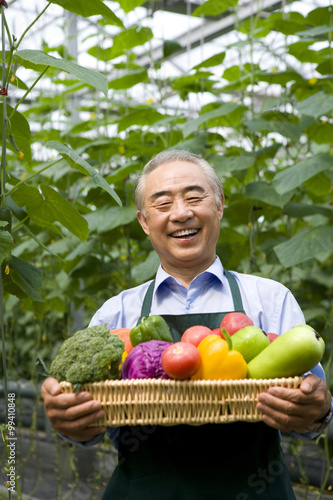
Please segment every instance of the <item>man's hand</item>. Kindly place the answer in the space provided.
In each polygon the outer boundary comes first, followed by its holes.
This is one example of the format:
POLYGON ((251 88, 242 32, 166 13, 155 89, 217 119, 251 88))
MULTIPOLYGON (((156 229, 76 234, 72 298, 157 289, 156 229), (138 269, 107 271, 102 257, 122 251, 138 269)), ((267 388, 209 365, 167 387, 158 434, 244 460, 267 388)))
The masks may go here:
POLYGON ((312 431, 318 427, 329 411, 331 404, 331 395, 324 380, 313 374, 305 377, 299 388, 295 389, 279 387, 270 387, 267 392, 261 393, 258 398, 257 408, 262 412, 262 419, 267 425, 285 432, 292 431, 299 433, 307 433, 312 431))
POLYGON ((87 392, 79 392, 71 394, 62 394, 60 385, 56 379, 49 377, 44 382, 41 388, 41 395, 44 401, 44 408, 52 426, 57 432, 73 440, 82 442, 88 441, 97 435, 106 431, 106 427, 89 427, 94 423, 104 418, 105 414, 101 408, 101 404, 97 401, 93 400, 91 394, 87 392))

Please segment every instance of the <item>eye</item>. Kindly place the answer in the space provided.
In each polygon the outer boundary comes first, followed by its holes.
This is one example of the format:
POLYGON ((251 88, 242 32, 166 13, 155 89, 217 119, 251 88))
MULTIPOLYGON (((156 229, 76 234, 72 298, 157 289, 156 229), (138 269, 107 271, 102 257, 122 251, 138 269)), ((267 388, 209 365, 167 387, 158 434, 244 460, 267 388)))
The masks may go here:
POLYGON ((188 203, 193 204, 199 203, 202 199, 202 197, 196 196, 190 196, 192 197, 188 197, 186 200, 188 203))
POLYGON ((155 208, 156 208, 161 211, 165 211, 169 210, 171 206, 171 202, 169 201, 163 201, 165 202, 161 202, 157 204, 156 204, 155 208))

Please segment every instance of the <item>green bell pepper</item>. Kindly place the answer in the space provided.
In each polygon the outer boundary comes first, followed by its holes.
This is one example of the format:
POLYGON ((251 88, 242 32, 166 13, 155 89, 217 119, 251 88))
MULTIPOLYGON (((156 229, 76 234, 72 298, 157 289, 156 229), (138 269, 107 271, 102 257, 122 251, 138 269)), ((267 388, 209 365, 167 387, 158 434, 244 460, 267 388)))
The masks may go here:
POLYGON ((140 324, 130 330, 130 339, 133 347, 141 343, 151 340, 160 340, 169 342, 173 342, 172 336, 168 326, 164 319, 158 315, 150 315, 147 319, 143 317, 140 324))

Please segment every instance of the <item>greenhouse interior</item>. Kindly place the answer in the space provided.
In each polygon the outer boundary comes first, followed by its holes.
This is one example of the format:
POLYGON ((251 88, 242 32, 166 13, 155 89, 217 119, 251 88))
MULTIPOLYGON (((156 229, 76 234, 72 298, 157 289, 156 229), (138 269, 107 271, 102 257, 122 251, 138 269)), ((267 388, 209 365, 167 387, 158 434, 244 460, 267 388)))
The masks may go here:
MULTIPOLYGON (((123 490, 111 484, 126 460, 118 450, 118 441, 127 436, 129 461, 138 449, 145 456, 162 435, 175 441, 185 427, 190 430, 192 454, 200 456, 203 473, 207 458, 202 443, 205 428, 217 435, 208 452, 222 471, 229 453, 219 436, 236 435, 239 423, 247 429, 269 429, 282 453, 285 472, 276 457, 265 466, 253 451, 254 469, 243 485, 224 490, 225 471, 216 481, 222 490, 200 495, 195 470, 187 480, 188 493, 176 495, 170 473, 167 485, 158 482, 159 499, 246 500, 333 499, 333 424, 326 410, 333 387, 333 4, 332 0, 95 0, 91 2, 80 0, 1 0, 1 44, 0 291, 1 351, 0 420, 0 500, 84 500, 130 498, 153 498, 155 489, 133 490, 135 479, 123 490), (184 325, 203 325, 188 318, 194 313, 216 314, 211 281, 202 284, 202 310, 196 310, 194 283, 218 262, 224 278, 235 277, 252 284, 247 297, 254 316, 245 328, 260 328, 269 349, 285 358, 286 373, 250 377, 250 361, 236 347, 236 337, 219 321, 215 332, 208 322, 210 338, 241 356, 246 368, 243 376, 215 377, 217 407, 207 398, 202 404, 205 420, 175 419, 186 408, 192 413, 197 392, 190 392, 188 406, 171 391, 211 387, 212 378, 204 373, 204 339, 193 347, 200 360, 194 375, 170 375, 161 352, 158 361, 169 391, 156 400, 160 377, 149 374, 138 378, 154 379, 152 399, 162 420, 143 417, 149 405, 133 377, 124 375, 137 348, 168 338, 170 343, 192 344, 173 333, 137 340, 143 329, 139 308, 149 284, 161 279, 147 314, 159 315, 158 294, 164 292, 161 316, 184 316, 184 325), (65 437, 53 416, 58 399, 64 409, 88 381, 120 387, 119 400, 126 420, 86 426, 84 436, 96 436, 96 425, 109 427, 94 446, 81 446, 92 439, 65 437), (301 403, 292 399, 279 426, 257 408, 260 379, 294 381, 282 389, 300 399, 302 380, 307 373, 317 386, 313 390, 323 398, 302 405, 309 427, 290 427, 301 403), (75 334, 88 331, 79 351, 92 374, 91 379, 57 378, 58 392, 46 397, 45 386, 55 372, 51 365, 75 334), (97 319, 120 350, 98 380, 88 345, 94 346, 90 328, 97 328, 97 319), (231 382, 253 383, 258 393, 235 396, 241 408, 235 417, 233 397, 225 403, 231 382), (278 343, 295 326, 313 337, 296 352, 296 341, 278 343), (157 155, 174 151, 186 155, 163 161, 141 177, 142 169, 157 155), (291 492, 274 496, 285 473, 291 492), (265 295, 274 281, 279 292, 265 295), (145 191, 139 192, 139 179, 145 179, 145 191), (60 381, 71 383, 68 395, 60 381), (304 365, 298 360, 301 355, 308 358, 304 365), (138 415, 134 423, 130 418, 134 410, 138 415), (166 420, 170 405, 173 417, 166 420)), ((102 391, 101 404, 112 414, 113 402, 102 391)), ((156 462, 165 454, 161 444, 156 462)), ((247 455, 246 439, 240 455, 247 455)))

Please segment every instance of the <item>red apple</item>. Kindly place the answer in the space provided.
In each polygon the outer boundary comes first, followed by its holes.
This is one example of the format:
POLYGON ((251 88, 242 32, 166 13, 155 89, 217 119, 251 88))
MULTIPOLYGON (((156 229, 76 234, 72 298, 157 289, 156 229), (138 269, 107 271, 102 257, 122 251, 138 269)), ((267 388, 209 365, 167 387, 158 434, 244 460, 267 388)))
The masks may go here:
POLYGON ((242 313, 234 312, 226 314, 221 323, 220 328, 225 328, 230 336, 237 332, 239 330, 247 326, 254 326, 253 321, 246 315, 242 313))
POLYGON ((196 326, 189 327, 183 334, 180 341, 190 343, 197 347, 202 340, 209 335, 213 334, 212 330, 205 326, 201 325, 194 325, 196 326))
POLYGON ((280 336, 274 333, 270 333, 270 332, 266 334, 270 341, 271 344, 277 337, 278 337, 280 336))

